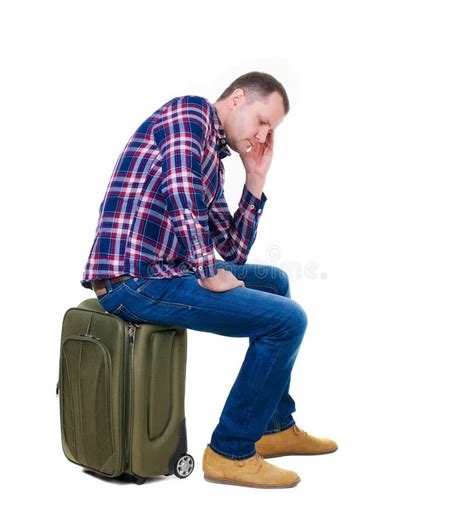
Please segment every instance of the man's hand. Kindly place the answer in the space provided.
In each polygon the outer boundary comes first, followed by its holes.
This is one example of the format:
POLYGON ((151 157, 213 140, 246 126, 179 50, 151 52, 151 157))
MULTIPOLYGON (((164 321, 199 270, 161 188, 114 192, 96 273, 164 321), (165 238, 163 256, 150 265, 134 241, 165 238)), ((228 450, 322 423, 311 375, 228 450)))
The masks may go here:
POLYGON ((221 292, 229 290, 238 287, 246 287, 243 281, 237 279, 231 272, 222 268, 218 270, 216 275, 212 277, 202 279, 198 279, 198 284, 202 287, 211 291, 216 292, 221 292))
POLYGON ((274 138, 274 133, 270 131, 267 135, 266 140, 264 144, 256 144, 251 151, 240 156, 246 171, 246 187, 252 194, 258 198, 260 198, 265 182, 266 176, 271 164, 273 154, 274 138))

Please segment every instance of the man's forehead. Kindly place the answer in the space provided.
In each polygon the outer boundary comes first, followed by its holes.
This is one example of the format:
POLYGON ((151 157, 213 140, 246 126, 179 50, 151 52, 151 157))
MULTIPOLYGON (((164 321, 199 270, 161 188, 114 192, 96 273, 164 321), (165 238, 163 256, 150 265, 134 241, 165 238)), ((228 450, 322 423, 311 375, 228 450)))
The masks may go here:
POLYGON ((282 102, 277 99, 271 100, 267 99, 266 103, 262 101, 258 101, 259 103, 255 105, 256 112, 263 121, 267 124, 273 127, 276 127, 283 117, 284 113, 282 102))

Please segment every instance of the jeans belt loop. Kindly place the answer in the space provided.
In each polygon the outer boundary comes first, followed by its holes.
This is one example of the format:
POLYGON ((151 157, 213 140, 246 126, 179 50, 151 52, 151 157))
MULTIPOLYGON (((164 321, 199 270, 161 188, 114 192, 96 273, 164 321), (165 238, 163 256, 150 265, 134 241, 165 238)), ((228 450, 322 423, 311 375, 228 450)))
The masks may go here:
POLYGON ((108 293, 109 292, 113 290, 112 285, 110 279, 104 279, 105 281, 106 292, 108 293))

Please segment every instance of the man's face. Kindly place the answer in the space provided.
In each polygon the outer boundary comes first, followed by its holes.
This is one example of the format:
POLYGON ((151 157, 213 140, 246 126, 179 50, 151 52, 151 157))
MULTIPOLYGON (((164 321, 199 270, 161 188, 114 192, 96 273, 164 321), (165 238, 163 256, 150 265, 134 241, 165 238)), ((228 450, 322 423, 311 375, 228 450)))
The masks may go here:
POLYGON ((250 99, 246 97, 242 89, 238 89, 230 96, 229 105, 230 112, 225 123, 224 129, 228 142, 229 147, 240 154, 244 155, 250 146, 254 146, 259 143, 265 143, 268 133, 273 132, 283 119, 285 115, 282 97, 278 92, 274 92, 264 99, 260 98, 250 99))

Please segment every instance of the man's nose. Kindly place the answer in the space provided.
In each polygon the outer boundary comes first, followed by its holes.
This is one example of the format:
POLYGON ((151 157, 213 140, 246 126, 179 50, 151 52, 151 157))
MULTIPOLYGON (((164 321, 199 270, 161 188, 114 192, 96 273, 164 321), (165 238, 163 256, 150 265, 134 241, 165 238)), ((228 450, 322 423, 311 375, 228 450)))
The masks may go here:
POLYGON ((256 136, 256 139, 261 143, 265 143, 267 135, 267 131, 259 131, 256 136))

